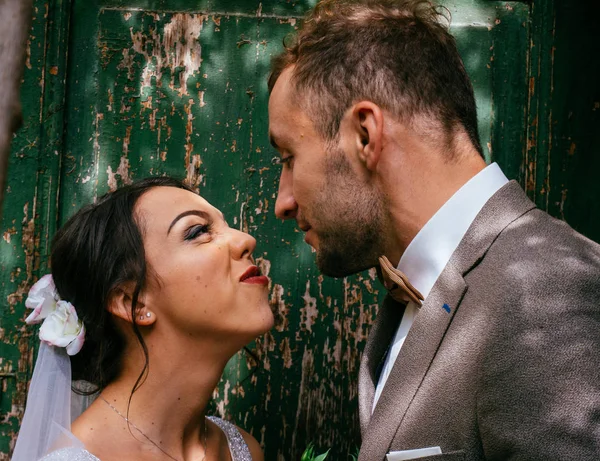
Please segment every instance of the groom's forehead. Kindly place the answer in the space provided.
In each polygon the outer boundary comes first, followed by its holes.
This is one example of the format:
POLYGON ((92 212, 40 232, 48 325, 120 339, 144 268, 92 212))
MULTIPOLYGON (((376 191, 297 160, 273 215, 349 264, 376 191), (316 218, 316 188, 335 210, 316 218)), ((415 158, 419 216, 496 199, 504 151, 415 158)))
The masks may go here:
POLYGON ((291 66, 284 70, 277 80, 270 95, 268 104, 269 118, 269 122, 294 122, 298 116, 297 114, 302 112, 303 101, 297 93, 293 79, 293 67, 291 66))
POLYGON ((268 134, 270 143, 275 149, 280 150, 288 147, 300 141, 313 139, 317 134, 313 122, 306 112, 296 104, 288 107, 278 108, 271 113, 269 119, 269 130, 268 134))

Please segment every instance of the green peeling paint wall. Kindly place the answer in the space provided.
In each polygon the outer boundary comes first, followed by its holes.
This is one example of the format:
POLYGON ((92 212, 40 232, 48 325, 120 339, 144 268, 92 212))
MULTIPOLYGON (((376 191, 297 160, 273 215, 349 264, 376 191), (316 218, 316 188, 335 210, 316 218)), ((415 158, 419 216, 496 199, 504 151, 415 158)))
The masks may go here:
MULTIPOLYGON (((373 271, 338 280, 321 277, 314 264, 314 256, 293 223, 281 223, 273 216, 279 170, 271 161, 275 154, 267 141, 267 78, 270 56, 280 50, 283 37, 297 28, 304 13, 314 1, 174 0, 36 0, 22 94, 25 123, 14 139, 0 239, 0 293, 3 300, 0 321, 0 460, 7 460, 15 440, 33 366, 36 330, 24 327, 24 297, 33 282, 47 271, 49 242, 57 227, 82 206, 105 192, 144 176, 168 174, 183 178, 225 213, 230 225, 253 234, 259 242, 255 256, 273 281, 270 299, 277 318, 275 328, 250 346, 260 359, 256 367, 241 353, 232 359, 216 392, 212 411, 231 418, 255 435, 265 448, 267 460, 297 460, 310 440, 323 449, 333 445, 332 460, 345 460, 359 443, 357 412, 357 378, 360 355, 383 293, 373 271)), ((498 161, 508 175, 522 183, 537 204, 592 238, 600 241, 599 192, 600 155, 599 28, 593 24, 599 13, 584 4, 567 6, 559 1, 507 2, 480 0, 454 0, 444 2, 453 16, 453 31, 474 84, 479 107, 480 129, 487 160, 498 161)))

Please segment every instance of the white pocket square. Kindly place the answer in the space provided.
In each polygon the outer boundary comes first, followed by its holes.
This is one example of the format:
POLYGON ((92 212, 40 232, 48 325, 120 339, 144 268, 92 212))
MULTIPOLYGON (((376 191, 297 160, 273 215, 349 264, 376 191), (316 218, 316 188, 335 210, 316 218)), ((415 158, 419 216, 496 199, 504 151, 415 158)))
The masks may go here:
POLYGON ((429 447, 425 448, 408 450, 389 452, 386 456, 388 461, 401 461, 412 460, 432 455, 443 454, 439 446, 437 447, 429 447))

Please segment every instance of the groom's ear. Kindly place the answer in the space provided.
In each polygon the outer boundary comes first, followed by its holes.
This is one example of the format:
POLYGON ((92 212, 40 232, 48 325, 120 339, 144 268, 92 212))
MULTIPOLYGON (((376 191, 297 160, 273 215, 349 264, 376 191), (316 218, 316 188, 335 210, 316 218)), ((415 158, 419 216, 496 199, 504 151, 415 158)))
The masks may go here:
POLYGON ((350 113, 351 121, 351 126, 354 133, 355 144, 360 162, 370 171, 375 172, 380 158, 383 145, 384 117, 383 112, 378 105, 370 101, 362 101, 355 104, 352 108, 350 113))
POLYGON ((136 284, 133 282, 127 282, 115 289, 109 299, 108 306, 108 310, 112 315, 129 323, 135 322, 137 324, 147 326, 155 322, 156 316, 152 315, 145 304, 143 294, 139 293, 135 308, 135 312, 132 313, 132 307, 136 284))

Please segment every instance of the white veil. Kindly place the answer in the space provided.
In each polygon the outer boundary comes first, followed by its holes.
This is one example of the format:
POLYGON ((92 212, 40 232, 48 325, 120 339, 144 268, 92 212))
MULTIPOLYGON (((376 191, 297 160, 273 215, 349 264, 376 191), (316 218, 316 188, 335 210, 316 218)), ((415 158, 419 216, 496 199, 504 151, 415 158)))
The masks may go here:
POLYGON ((38 460, 51 451, 67 447, 74 447, 83 448, 83 444, 71 433, 71 423, 84 409, 85 401, 76 394, 72 397, 71 382, 72 384, 70 359, 63 347, 50 346, 42 341, 40 347, 28 393, 25 412, 13 455, 12 461, 33 461, 38 460))
POLYGON ((72 380, 70 355, 77 354, 83 346, 85 335, 85 327, 78 317, 74 307, 59 297, 51 275, 47 274, 42 277, 31 287, 24 306, 34 310, 26 319, 27 325, 42 323, 39 333, 41 342, 28 393, 25 411, 12 459, 14 461, 37 461, 48 453, 61 448, 72 447, 83 448, 83 444, 71 433, 71 422, 83 412, 90 399, 72 393, 72 380))

